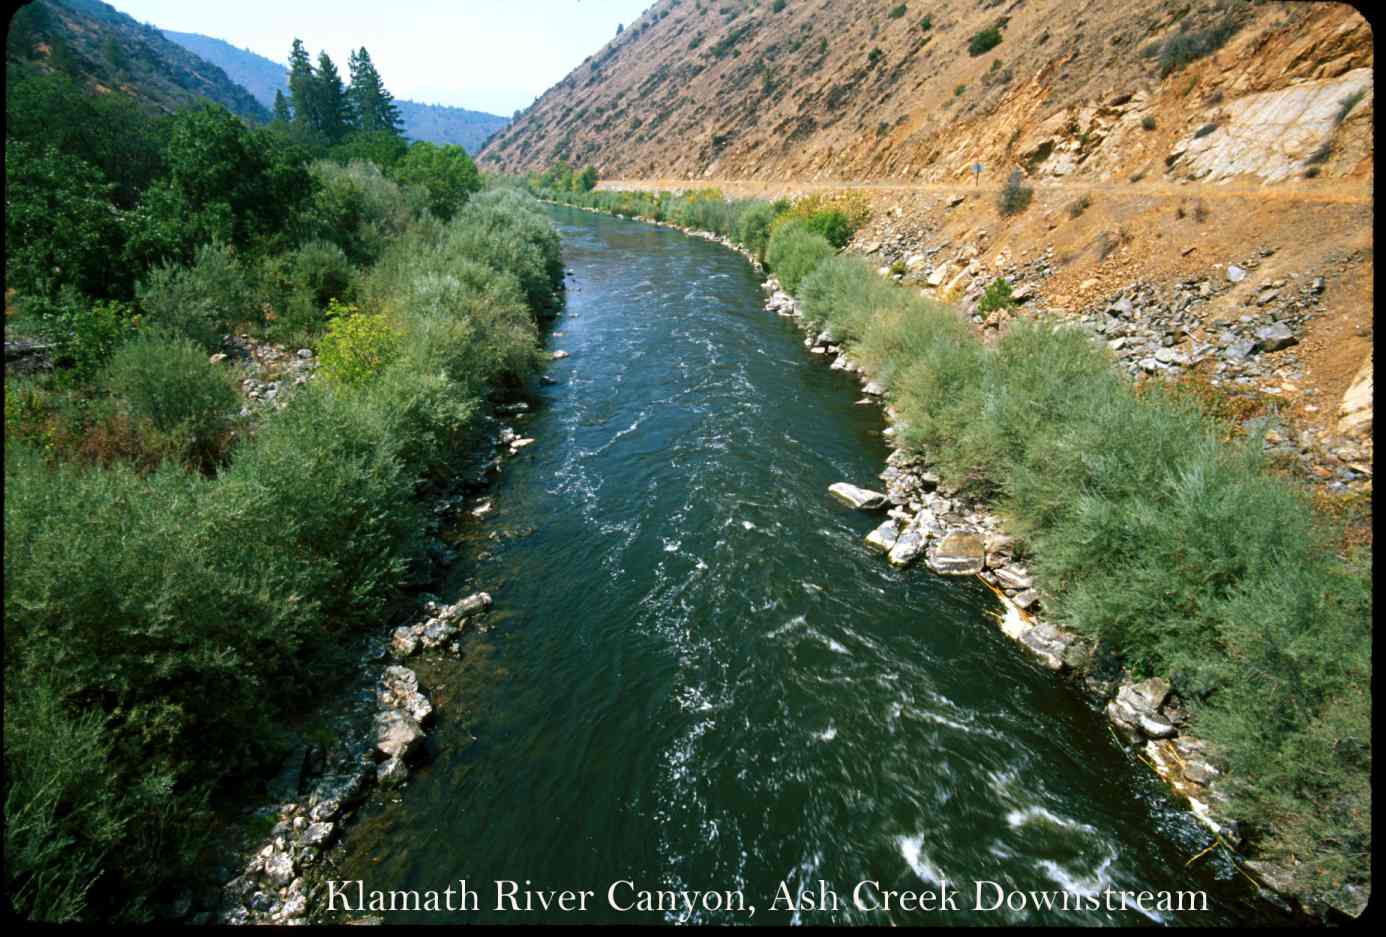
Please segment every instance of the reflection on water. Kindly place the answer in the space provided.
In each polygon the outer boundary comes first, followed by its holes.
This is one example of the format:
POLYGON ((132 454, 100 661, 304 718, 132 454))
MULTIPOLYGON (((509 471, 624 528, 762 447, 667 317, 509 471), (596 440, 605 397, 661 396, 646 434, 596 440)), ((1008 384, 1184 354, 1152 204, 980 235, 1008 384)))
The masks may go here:
POLYGON ((826 493, 833 481, 871 484, 885 457, 879 410, 856 406, 852 379, 811 363, 791 325, 761 311, 757 277, 737 254, 672 231, 557 209, 575 282, 553 346, 571 352, 550 369, 557 385, 537 387, 538 408, 514 426, 537 441, 507 466, 467 555, 450 589, 486 588, 496 598, 488 632, 469 634, 464 661, 440 664, 424 679, 440 700, 434 762, 352 830, 337 875, 373 890, 443 889, 464 878, 480 897, 476 912, 390 913, 395 921, 683 921, 963 923, 1221 923, 1266 921, 1249 885, 1216 853, 1187 870, 1184 861, 1205 846, 1201 829, 1113 744, 1102 720, 1063 681, 1021 655, 989 618, 996 604, 982 583, 890 569, 861 542, 876 519, 838 506, 826 493), (1108 890, 1206 891, 1208 912, 1109 911, 1099 898, 1108 890), (586 911, 494 910, 496 880, 535 890, 592 890, 586 911), (973 911, 977 881, 1023 892, 1098 896, 1067 912, 1034 905, 973 911), (741 893, 754 915, 686 897, 674 909, 637 901, 638 891, 741 893), (884 909, 885 892, 941 890, 946 884, 958 907, 884 909), (818 907, 786 908, 776 895, 819 895, 818 907), (838 911, 820 908, 828 893, 843 899, 838 911))

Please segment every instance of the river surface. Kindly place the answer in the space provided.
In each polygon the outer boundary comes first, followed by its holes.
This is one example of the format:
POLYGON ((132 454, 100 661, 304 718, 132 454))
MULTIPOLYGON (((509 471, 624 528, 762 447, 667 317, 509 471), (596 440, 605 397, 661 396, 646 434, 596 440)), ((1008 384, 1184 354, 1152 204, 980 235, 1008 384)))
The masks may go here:
MULTIPOLYGON (((567 307, 548 346, 571 352, 547 370, 559 383, 535 389, 536 410, 513 425, 538 441, 510 461, 491 495, 496 512, 468 531, 468 554, 444 599, 481 587, 495 596, 489 630, 469 632, 463 659, 427 673, 440 716, 429 741, 435 756, 399 794, 365 812, 349 833, 334 878, 363 880, 365 890, 442 890, 462 879, 478 896, 477 911, 388 913, 386 921, 690 921, 772 923, 1266 923, 1252 886, 1217 852, 1186 868, 1208 835, 1113 738, 1103 717, 1061 678, 1037 665, 997 629, 995 601, 981 582, 892 569, 862 541, 880 517, 842 508, 826 492, 833 481, 873 485, 887 455, 879 407, 857 405, 858 384, 806 353, 791 323, 763 311, 757 275, 742 257, 715 244, 643 224, 555 207, 571 277, 567 307), (740 891, 744 910, 613 910, 606 895, 617 882, 616 903, 634 907, 641 891, 740 891), (1096 895, 1077 910, 974 910, 978 881, 1018 891, 1096 895), (1107 911, 1105 890, 1206 891, 1208 912, 1107 911), (496 880, 516 881, 518 890, 592 890, 586 911, 496 909, 496 880), (945 880, 958 910, 879 909, 887 890, 937 891, 945 880), (838 911, 786 908, 780 883, 792 894, 836 892, 838 911)), ((996 902, 996 887, 982 884, 983 908, 996 902)))

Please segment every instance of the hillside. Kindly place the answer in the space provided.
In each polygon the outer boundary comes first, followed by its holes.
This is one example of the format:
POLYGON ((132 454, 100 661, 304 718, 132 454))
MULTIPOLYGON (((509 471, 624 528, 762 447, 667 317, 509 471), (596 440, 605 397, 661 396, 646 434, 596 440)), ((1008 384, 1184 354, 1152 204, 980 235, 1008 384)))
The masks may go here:
MULTIPOLYGON (((603 177, 940 182, 964 178, 977 160, 994 172, 1017 165, 1040 177, 1208 177, 1241 171, 1234 161, 1188 142, 1206 123, 1246 123, 1254 138, 1235 140, 1264 148, 1287 147, 1271 176, 1312 154, 1321 134, 1307 128, 1298 139, 1282 139, 1275 129, 1286 114, 1240 110, 1236 101, 1303 82, 1304 96, 1332 102, 1368 87, 1372 57, 1370 27, 1347 5, 1165 0, 1157 5, 1036 0, 935 0, 905 3, 869 0, 662 0, 545 94, 482 152, 488 167, 511 172, 544 167, 560 159, 597 166, 603 177)), ((1328 177, 1365 172, 1371 154, 1356 140, 1329 155, 1319 171, 1328 177)))
POLYGON ((250 120, 267 122, 270 112, 244 88, 234 82, 221 68, 204 60, 165 38, 156 28, 138 22, 99 0, 38 0, 15 14, 7 41, 7 63, 44 70, 59 70, 83 81, 99 94, 123 92, 155 111, 172 112, 200 98, 209 99, 250 120))
MULTIPOLYGON (((508 119, 500 116, 466 109, 397 99, 396 103, 404 123, 404 135, 410 139, 440 144, 458 144, 474 155, 489 137, 508 123, 508 119)), ((221 68, 235 81, 247 89, 267 108, 272 107, 276 91, 288 92, 286 66, 248 50, 240 49, 222 40, 198 34, 163 30, 165 37, 205 60, 221 68)))

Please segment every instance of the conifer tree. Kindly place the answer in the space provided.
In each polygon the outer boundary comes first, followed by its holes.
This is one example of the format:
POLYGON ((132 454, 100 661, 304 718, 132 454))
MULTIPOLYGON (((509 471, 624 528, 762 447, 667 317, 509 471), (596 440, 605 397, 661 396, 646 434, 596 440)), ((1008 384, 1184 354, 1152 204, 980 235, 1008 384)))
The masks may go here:
POLYGON ((319 53, 316 78, 313 84, 313 115, 315 127, 328 144, 340 143, 353 124, 352 108, 339 72, 325 50, 319 53))
POLYGON ((275 99, 273 104, 272 117, 274 123, 288 124, 291 119, 290 107, 288 101, 281 90, 276 89, 275 99))
POLYGON ((293 123, 301 130, 309 130, 318 126, 314 110, 314 93, 316 78, 309 56, 301 41, 296 38, 293 43, 289 61, 289 87, 293 123))
POLYGON ((392 96, 387 90, 366 49, 362 48, 351 53, 349 64, 351 83, 347 93, 353 109, 356 129, 366 132, 383 131, 400 134, 402 119, 392 96))

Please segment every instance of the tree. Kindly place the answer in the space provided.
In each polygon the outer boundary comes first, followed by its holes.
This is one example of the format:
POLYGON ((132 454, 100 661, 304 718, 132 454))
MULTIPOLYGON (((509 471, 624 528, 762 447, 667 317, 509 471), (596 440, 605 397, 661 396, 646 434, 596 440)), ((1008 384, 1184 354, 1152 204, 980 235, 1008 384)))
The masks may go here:
POLYGON ((594 189, 598 181, 598 173, 595 167, 589 165, 579 173, 573 175, 573 187, 575 191, 582 192, 588 192, 594 189))
POLYGON ((383 131, 399 134, 403 123, 393 97, 384 86, 381 77, 372 62, 366 48, 352 52, 349 60, 350 84, 347 94, 352 106, 356 129, 368 133, 383 131))
POLYGON ((273 122, 286 125, 292 120, 288 101, 283 94, 282 90, 276 89, 275 97, 272 114, 272 118, 273 122))
POLYGON ((316 128, 326 142, 331 145, 341 142, 354 123, 351 102, 348 97, 339 72, 327 53, 323 51, 319 53, 317 71, 313 92, 314 106, 314 116, 316 128))
POLYGON ((290 235, 291 223, 301 215, 300 206, 313 196, 314 184, 304 165, 303 154, 268 131, 253 131, 223 107, 212 105, 182 111, 175 119, 167 152, 169 176, 146 191, 130 221, 130 260, 138 265, 167 260, 188 261, 197 245, 212 239, 224 240, 243 250, 271 250, 290 235))
POLYGON ((59 152, 57 148, 13 140, 7 143, 5 165, 5 197, 6 285, 28 294, 55 295, 59 287, 69 284, 90 295, 109 295, 120 238, 119 214, 109 200, 111 187, 100 170, 82 160, 59 152))
POLYGON ((289 61, 289 86, 293 123, 302 131, 306 132, 318 125, 314 111, 314 89, 316 78, 309 56, 301 40, 294 38, 289 61))
POLYGON ((482 185, 478 170, 464 149, 456 145, 439 146, 423 141, 417 141, 411 145, 408 152, 396 167, 395 178, 403 184, 422 186, 429 194, 429 207, 433 214, 443 220, 449 220, 464 205, 471 194, 480 191, 482 185))

